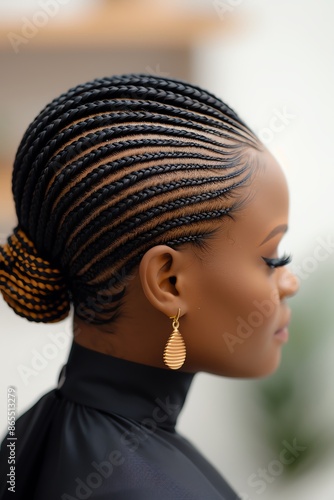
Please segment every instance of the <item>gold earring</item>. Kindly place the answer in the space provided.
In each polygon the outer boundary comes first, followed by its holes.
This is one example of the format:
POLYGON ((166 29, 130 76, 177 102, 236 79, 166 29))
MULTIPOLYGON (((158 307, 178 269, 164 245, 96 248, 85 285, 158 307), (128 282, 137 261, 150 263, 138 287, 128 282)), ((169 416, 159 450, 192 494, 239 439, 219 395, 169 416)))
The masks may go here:
POLYGON ((173 331, 170 336, 165 347, 163 355, 163 359, 166 366, 173 370, 176 370, 182 367, 185 361, 186 355, 186 348, 184 340, 179 330, 179 320, 181 311, 179 307, 177 316, 170 317, 173 321, 172 323, 173 331))

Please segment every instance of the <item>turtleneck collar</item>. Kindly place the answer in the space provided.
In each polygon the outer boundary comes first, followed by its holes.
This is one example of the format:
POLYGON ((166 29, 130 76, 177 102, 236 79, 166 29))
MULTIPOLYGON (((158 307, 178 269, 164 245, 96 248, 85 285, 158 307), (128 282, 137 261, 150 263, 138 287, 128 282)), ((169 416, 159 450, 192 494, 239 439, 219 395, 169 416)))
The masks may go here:
POLYGON ((158 427, 173 430, 184 403, 194 375, 188 373, 153 367, 117 358, 88 349, 73 342, 67 363, 63 368, 59 381, 58 390, 62 396, 77 403, 109 413, 131 419, 150 426, 148 418, 158 427))

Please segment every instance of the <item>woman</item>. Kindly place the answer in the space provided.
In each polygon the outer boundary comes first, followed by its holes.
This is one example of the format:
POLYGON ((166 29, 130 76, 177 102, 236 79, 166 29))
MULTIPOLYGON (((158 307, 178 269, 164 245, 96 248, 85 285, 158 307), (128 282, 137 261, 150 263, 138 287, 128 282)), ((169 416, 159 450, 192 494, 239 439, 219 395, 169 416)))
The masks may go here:
MULTIPOLYGON (((67 317, 72 304, 74 340, 67 365, 63 368, 58 385, 17 421, 16 498, 43 500, 83 498, 163 500, 188 499, 214 500, 238 498, 227 483, 188 441, 175 432, 175 425, 195 372, 204 371, 229 377, 257 377, 271 374, 279 364, 282 344, 287 340, 290 311, 285 301, 298 290, 297 280, 285 267, 290 257, 279 257, 277 248, 288 224, 288 194, 286 180, 277 162, 229 106, 202 89, 175 80, 141 75, 127 75, 93 81, 70 90, 48 105, 28 128, 17 153, 13 176, 13 189, 19 225, 1 250, 0 284, 4 299, 18 314, 34 322, 57 322, 67 317)), ((5 479, 8 469, 5 440, 1 450, 1 476, 5 479)), ((11 498, 3 478, 1 498, 11 498)))

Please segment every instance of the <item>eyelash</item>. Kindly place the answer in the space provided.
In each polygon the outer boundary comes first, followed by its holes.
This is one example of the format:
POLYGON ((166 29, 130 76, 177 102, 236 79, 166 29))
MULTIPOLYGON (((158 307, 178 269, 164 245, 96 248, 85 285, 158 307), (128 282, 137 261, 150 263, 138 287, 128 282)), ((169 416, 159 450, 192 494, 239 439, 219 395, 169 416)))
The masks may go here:
POLYGON ((269 259, 271 258, 262 257, 262 258, 267 265, 272 269, 275 269, 279 267, 282 267, 288 264, 292 261, 292 256, 290 255, 283 255, 283 257, 275 258, 269 259))

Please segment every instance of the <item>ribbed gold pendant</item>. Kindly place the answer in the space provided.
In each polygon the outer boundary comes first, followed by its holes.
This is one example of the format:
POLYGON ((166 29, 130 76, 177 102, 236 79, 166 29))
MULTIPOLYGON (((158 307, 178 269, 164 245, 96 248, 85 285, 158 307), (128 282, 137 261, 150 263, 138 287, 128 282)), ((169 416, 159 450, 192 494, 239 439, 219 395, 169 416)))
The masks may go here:
POLYGON ((182 336, 180 332, 174 330, 170 336, 167 342, 163 355, 163 359, 166 365, 171 369, 175 370, 181 368, 185 361, 186 355, 186 348, 185 343, 182 336))

